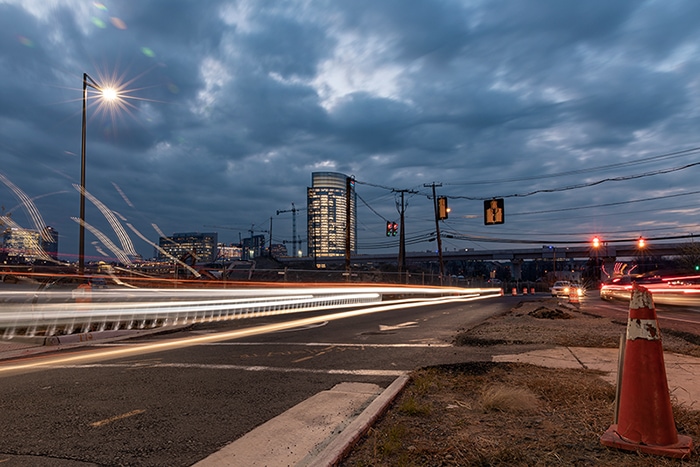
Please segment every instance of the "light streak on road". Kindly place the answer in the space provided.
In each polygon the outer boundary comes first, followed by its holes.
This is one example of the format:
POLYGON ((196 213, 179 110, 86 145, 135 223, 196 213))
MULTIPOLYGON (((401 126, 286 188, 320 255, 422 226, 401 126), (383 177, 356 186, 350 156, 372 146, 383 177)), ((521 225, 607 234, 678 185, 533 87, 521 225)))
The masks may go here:
POLYGON ((470 294, 466 295, 434 297, 422 299, 397 300, 366 306, 358 309, 258 326, 237 330, 183 338, 120 348, 112 348, 77 352, 69 355, 59 355, 42 358, 35 358, 22 363, 11 363, 0 366, 0 376, 59 366, 86 364, 101 361, 138 356, 199 345, 238 339, 310 325, 325 321, 334 321, 364 315, 402 309, 441 304, 464 302, 489 298, 501 295, 500 294, 478 295, 470 294))
POLYGON ((418 287, 357 286, 353 287, 320 287, 233 289, 106 289, 85 290, 80 288, 64 292, 36 291, 30 294, 25 291, 7 291, 0 293, 0 337, 7 339, 20 335, 31 337, 41 336, 48 337, 77 333, 165 326, 226 320, 289 313, 324 310, 380 302, 388 296, 414 297, 402 299, 401 303, 424 302, 429 295, 435 300, 451 297, 467 299, 500 295, 502 289, 470 289, 431 287, 418 287))

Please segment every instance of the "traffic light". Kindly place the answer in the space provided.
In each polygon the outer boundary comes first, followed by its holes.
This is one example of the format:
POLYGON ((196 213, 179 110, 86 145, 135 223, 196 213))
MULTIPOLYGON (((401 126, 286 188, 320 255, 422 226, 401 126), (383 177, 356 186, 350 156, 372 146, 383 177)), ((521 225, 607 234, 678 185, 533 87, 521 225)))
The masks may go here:
POLYGON ((646 245, 645 239, 644 238, 640 236, 638 240, 638 241, 637 245, 639 249, 641 249, 645 247, 646 245))
POLYGON ((392 230, 391 234, 392 236, 396 236, 398 229, 398 225, 395 221, 392 225, 392 230))
POLYGON ((592 244, 593 248, 598 248, 600 245, 600 240, 596 235, 592 240, 592 244))
POLYGON ((449 214, 450 210, 448 206, 447 198, 443 196, 437 198, 438 206, 438 219, 441 220, 447 219, 449 214))
POLYGON ((392 236, 393 224, 391 221, 387 221, 386 226, 386 236, 392 236))

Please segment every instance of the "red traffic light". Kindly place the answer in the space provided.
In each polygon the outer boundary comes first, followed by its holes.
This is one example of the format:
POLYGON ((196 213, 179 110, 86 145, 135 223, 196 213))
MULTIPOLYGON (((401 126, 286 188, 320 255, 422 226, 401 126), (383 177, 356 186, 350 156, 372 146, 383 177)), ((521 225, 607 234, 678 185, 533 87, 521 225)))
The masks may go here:
POLYGON ((592 239, 592 244, 593 248, 598 248, 600 245, 600 240, 597 236, 592 239))
POLYGON ((637 243, 638 248, 643 248, 646 246, 646 242, 644 238, 640 236, 637 243))
POLYGON ((396 236, 398 229, 398 225, 395 221, 392 225, 392 230, 391 234, 392 236, 396 236))

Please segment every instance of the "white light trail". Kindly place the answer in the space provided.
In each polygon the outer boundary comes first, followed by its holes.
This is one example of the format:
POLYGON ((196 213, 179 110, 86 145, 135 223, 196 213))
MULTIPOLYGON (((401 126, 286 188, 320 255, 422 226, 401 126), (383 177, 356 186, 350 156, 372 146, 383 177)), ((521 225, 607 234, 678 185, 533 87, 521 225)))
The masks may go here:
POLYGON ((46 230, 46 225, 40 213, 31 199, 19 188, 15 185, 6 177, 2 174, 0 174, 0 181, 1 181, 16 194, 27 211, 36 229, 45 241, 50 242, 53 240, 46 230))
POLYGON ((75 217, 71 217, 72 220, 79 224, 81 224, 97 237, 121 262, 128 265, 132 264, 130 258, 103 233, 98 229, 86 222, 80 219, 75 217))
POLYGON ((422 300, 398 300, 394 302, 371 305, 358 309, 264 325, 212 334, 195 336, 121 348, 101 349, 97 351, 87 351, 65 356, 60 355, 39 359, 34 359, 25 363, 12 363, 5 365, 0 365, 0 376, 42 368, 50 368, 58 366, 87 364, 95 362, 143 355, 198 345, 237 339, 311 325, 325 321, 332 321, 393 310, 418 307, 434 304, 442 304, 469 301, 493 297, 497 295, 472 296, 454 296, 438 297, 422 300))
MULTIPOLYGON (((86 190, 83 190, 85 197, 94 204, 107 220, 113 229, 119 240, 122 246, 122 250, 128 255, 135 256, 137 255, 133 244, 127 234, 125 230, 119 222, 113 212, 98 199, 86 190)), ((81 191, 81 186, 73 183, 73 187, 79 192, 81 191)))

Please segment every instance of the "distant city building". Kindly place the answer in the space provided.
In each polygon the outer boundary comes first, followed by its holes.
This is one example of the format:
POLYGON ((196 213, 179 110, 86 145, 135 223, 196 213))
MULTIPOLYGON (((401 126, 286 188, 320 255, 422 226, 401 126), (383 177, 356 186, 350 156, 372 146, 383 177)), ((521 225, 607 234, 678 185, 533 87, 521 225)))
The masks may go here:
POLYGON ((227 245, 221 242, 218 246, 218 260, 241 260, 242 249, 241 245, 233 244, 227 245))
POLYGON ((242 242, 242 251, 241 260, 249 260, 262 256, 265 249, 265 235, 253 235, 252 237, 243 239, 242 242))
POLYGON ((159 242, 160 248, 165 251, 167 255, 159 251, 158 258, 161 261, 170 261, 174 257, 181 260, 188 260, 194 256, 196 263, 207 263, 215 261, 217 257, 217 247, 218 233, 207 233, 191 232, 189 233, 175 233, 170 237, 160 237, 159 242))
POLYGON ((282 244, 272 244, 271 247, 271 252, 273 257, 284 257, 288 256, 288 251, 286 245, 282 244))
POLYGON ((44 228, 44 235, 40 236, 40 245, 43 249, 51 258, 56 259, 58 258, 58 247, 59 233, 52 227, 48 226, 44 228))
POLYGON ((2 250, 8 258, 14 261, 25 261, 30 262, 40 258, 46 258, 46 254, 43 250, 40 243, 40 235, 38 231, 28 229, 14 228, 8 228, 4 230, 2 238, 2 250))
POLYGON ((349 197, 347 192, 348 178, 345 174, 330 172, 313 172, 312 177, 312 186, 307 188, 307 201, 308 255, 315 258, 322 257, 344 256, 346 249, 346 232, 349 226, 350 232, 350 252, 356 252, 356 194, 354 188, 354 181, 351 180, 349 197), (349 198, 350 218, 347 219, 347 204, 349 198))

